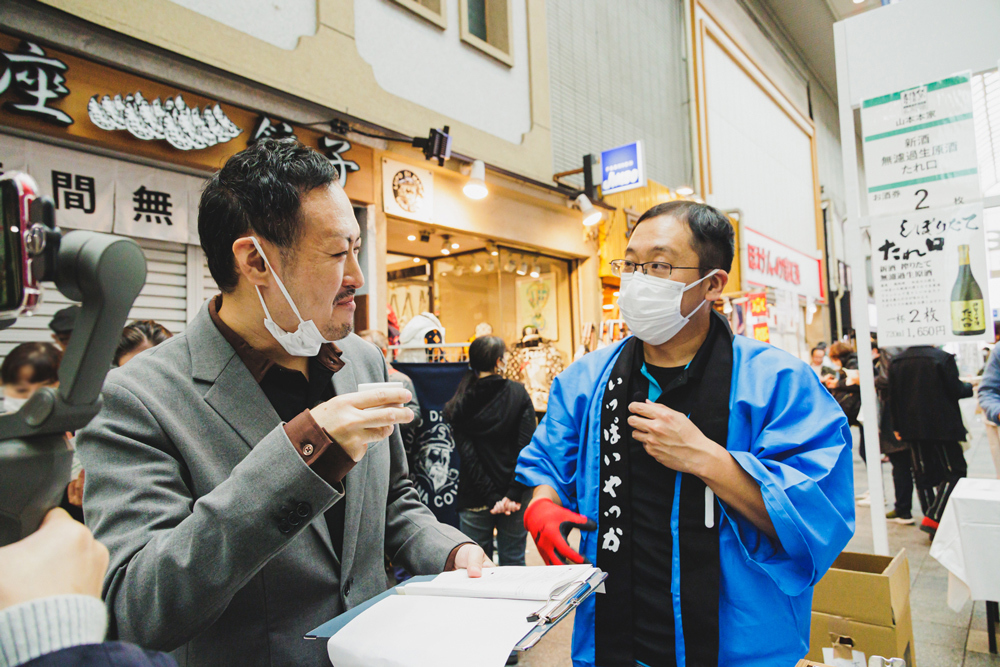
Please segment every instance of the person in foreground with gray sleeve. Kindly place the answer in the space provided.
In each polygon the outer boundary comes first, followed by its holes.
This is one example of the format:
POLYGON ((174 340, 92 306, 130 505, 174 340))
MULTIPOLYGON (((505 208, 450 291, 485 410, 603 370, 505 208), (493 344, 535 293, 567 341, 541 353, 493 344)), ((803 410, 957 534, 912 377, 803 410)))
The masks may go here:
POLYGON ((78 451, 87 474, 84 492, 85 521, 111 553, 103 594, 110 612, 110 634, 147 648, 171 652, 181 666, 326 664, 326 645, 301 638, 310 630, 386 589, 384 556, 417 575, 465 567, 473 577, 491 564, 480 547, 453 528, 439 523, 420 501, 408 478, 398 425, 412 420, 405 388, 357 392, 358 383, 387 381, 387 365, 378 350, 351 333, 355 292, 364 282, 358 260, 361 230, 329 160, 294 141, 264 139, 236 155, 208 182, 199 204, 199 233, 210 271, 222 292, 204 305, 185 331, 110 373, 103 392, 104 410, 78 436, 78 451))
POLYGON ((994 423, 1000 423, 1000 357, 998 353, 1000 345, 996 345, 991 352, 987 361, 977 393, 979 404, 988 420, 994 423))

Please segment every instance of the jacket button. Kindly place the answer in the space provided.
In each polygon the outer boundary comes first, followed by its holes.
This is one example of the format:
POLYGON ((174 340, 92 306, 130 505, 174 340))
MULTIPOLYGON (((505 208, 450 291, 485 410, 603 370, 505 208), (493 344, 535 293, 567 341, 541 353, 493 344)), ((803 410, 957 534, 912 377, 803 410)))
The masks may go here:
POLYGON ((349 581, 345 583, 343 590, 343 594, 346 599, 349 596, 351 588, 351 584, 349 581))
POLYGON ((301 524, 301 519, 294 511, 288 513, 286 522, 292 526, 297 526, 301 524))
POLYGON ((296 513, 301 517, 305 518, 309 517, 312 513, 312 509, 310 504, 306 502, 300 502, 296 507, 296 513))
POLYGON ((278 524, 279 531, 285 534, 290 533, 292 527, 286 520, 280 520, 278 524))
POLYGON ((314 449, 313 445, 309 443, 304 443, 302 450, 302 452, 305 456, 309 456, 313 453, 314 449))

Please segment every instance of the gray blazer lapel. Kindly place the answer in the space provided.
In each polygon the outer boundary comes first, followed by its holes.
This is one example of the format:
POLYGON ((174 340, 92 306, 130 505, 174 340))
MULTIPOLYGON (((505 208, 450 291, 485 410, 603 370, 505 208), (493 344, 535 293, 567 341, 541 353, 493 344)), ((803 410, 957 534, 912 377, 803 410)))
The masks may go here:
MULTIPOLYGON (((365 457, 348 473, 344 480, 346 504, 341 575, 341 581, 345 580, 351 568, 358 538, 365 490, 367 485, 367 457, 365 457)), ((337 396, 356 392, 358 387, 352 363, 344 356, 345 366, 333 375, 333 385, 337 396)))
POLYGON ((280 420, 267 398, 233 348, 225 339, 211 320, 206 303, 185 331, 192 359, 192 372, 194 379, 212 384, 205 396, 206 402, 236 431, 249 447, 253 447, 278 425, 280 420))

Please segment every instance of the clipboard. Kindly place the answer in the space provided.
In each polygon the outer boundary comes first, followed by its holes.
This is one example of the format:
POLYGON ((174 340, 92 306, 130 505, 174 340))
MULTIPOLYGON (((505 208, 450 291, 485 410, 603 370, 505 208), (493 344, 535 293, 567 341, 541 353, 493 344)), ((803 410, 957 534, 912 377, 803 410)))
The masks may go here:
POLYGON ((534 628, 519 642, 515 645, 514 650, 521 652, 530 650, 554 627, 585 600, 600 589, 608 575, 598 569, 587 581, 583 582, 574 594, 569 597, 546 617, 540 618, 534 628))
MULTIPOLYGON (((580 585, 575 593, 567 598, 563 603, 544 618, 540 618, 535 626, 515 645, 514 650, 521 652, 533 648, 544 636, 573 610, 600 588, 608 575, 598 569, 591 577, 580 585)), ((387 597, 400 594, 397 588, 406 584, 432 581, 436 575, 416 576, 330 620, 304 635, 304 639, 311 640, 323 639, 327 640, 342 629, 355 618, 387 597)))

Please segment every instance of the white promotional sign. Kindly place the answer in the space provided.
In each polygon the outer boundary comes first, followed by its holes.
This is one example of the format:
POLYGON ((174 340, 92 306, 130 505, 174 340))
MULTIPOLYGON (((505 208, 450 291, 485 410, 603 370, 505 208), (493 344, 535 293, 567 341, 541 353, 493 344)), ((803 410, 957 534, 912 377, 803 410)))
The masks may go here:
POLYGON ((114 233, 122 235, 168 241, 185 244, 189 242, 188 219, 189 191, 189 176, 120 162, 115 201, 114 233))
POLYGON ((741 232, 741 243, 746 249, 741 258, 743 279, 751 285, 771 287, 788 291, 792 294, 806 296, 820 301, 824 298, 821 276, 821 263, 819 259, 794 249, 744 226, 741 232))
POLYGON ((434 191, 433 172, 405 163, 383 158, 382 162, 383 206, 385 214, 422 222, 433 222, 433 197, 434 191))
POLYGON ((13 136, 0 134, 0 174, 9 171, 26 171, 27 165, 27 141, 13 136))
POLYGON ((933 83, 863 101, 861 111, 864 163, 869 215, 873 216, 898 212, 931 209, 975 202, 981 199, 973 115, 971 74, 963 73, 933 83))
POLYGON ((879 343, 887 346, 935 345, 953 341, 993 341, 993 320, 990 308, 986 235, 982 203, 881 216, 871 219, 872 265, 877 305, 879 343))
POLYGON ((27 144, 27 172, 38 182, 40 194, 54 200, 56 224, 60 227, 110 233, 113 227, 117 170, 118 164, 115 160, 30 141, 27 144))

